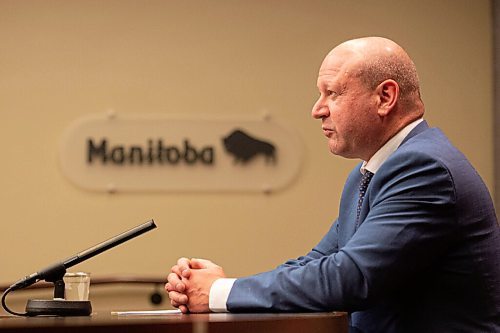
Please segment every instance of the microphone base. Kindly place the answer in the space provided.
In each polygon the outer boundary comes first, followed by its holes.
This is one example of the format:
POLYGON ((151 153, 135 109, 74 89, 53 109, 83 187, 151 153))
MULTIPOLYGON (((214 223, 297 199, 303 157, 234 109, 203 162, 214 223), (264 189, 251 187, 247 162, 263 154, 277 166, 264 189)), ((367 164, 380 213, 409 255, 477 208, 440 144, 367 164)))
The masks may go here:
POLYGON ((92 312, 92 307, 90 301, 78 301, 56 300, 28 300, 26 307, 26 312, 28 316, 89 316, 92 312))

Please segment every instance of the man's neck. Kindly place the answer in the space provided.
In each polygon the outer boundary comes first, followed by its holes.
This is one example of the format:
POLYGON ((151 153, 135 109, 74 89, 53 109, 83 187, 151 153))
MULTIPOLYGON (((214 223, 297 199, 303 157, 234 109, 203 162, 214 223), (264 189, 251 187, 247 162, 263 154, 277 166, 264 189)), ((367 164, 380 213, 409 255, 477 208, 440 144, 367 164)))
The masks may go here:
POLYGON ((364 161, 368 161, 390 140, 402 130, 409 125, 423 117, 423 112, 418 112, 413 117, 400 120, 398 123, 389 125, 387 126, 388 130, 384 131, 377 143, 373 145, 376 148, 371 149, 370 153, 360 158, 364 161))
POLYGON ((380 167, 385 161, 398 147, 401 143, 406 137, 417 125, 424 120, 420 118, 408 124, 402 128, 390 138, 367 160, 363 164, 361 168, 361 172, 363 173, 365 169, 371 171, 372 173, 376 173, 380 167))

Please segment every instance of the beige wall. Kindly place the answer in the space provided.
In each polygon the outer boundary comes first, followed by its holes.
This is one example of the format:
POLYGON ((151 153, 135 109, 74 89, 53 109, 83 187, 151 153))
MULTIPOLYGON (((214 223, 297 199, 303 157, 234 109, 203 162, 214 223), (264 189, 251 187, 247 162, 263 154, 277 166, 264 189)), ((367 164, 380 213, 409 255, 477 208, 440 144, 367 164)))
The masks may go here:
POLYGON ((273 268, 284 260, 307 252, 326 231, 338 212, 338 202, 345 177, 356 161, 344 160, 329 153, 318 122, 310 119, 310 108, 317 97, 316 74, 324 55, 336 44, 348 38, 369 35, 387 36, 401 43, 413 57, 420 72, 423 95, 427 109, 426 119, 434 126, 442 128, 475 165, 489 187, 493 188, 491 24, 489 0, 386 0, 382 2, 367 0, 268 0, 116 1, 88 0, 32 1, 0 0, 0 199, 1 205, 0 252, 0 282, 6 283, 71 254, 118 232, 153 217, 159 225, 158 230, 80 265, 77 269, 90 271, 95 275, 121 273, 164 274, 179 256, 209 257, 224 266, 228 275, 239 276, 273 268), (119 113, 179 113, 197 117, 203 115, 237 115, 260 114, 264 109, 287 126, 296 129, 304 142, 305 158, 301 174, 293 185, 283 191, 267 196, 262 194, 94 193, 79 189, 65 179, 58 166, 58 146, 63 132, 74 120, 87 114, 103 112, 110 108, 119 113))

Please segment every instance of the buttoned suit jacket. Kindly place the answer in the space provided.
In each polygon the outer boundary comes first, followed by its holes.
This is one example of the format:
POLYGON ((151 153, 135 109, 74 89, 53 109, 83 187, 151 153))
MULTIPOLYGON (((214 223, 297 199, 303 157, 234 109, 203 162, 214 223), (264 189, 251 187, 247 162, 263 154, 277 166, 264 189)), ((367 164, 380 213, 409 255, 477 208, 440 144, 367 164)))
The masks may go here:
POLYGON ((477 172, 463 155, 454 147, 440 130, 431 128, 424 121, 411 131, 398 148, 381 166, 370 182, 362 206, 359 227, 355 231, 358 188, 361 177, 358 165, 349 175, 342 194, 338 218, 318 245, 307 255, 288 261, 274 270, 236 280, 228 296, 227 307, 230 312, 262 312, 349 311, 351 332, 500 332, 500 238, 499 227, 490 194, 477 172))

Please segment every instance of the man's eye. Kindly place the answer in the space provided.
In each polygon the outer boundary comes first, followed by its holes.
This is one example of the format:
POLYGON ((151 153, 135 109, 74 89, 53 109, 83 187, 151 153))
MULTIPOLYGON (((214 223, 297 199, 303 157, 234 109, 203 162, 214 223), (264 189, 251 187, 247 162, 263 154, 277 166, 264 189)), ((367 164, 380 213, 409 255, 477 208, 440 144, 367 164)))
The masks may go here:
POLYGON ((324 90, 324 93, 322 92, 319 93, 320 98, 322 96, 330 97, 331 96, 337 96, 337 93, 331 90, 324 90))

